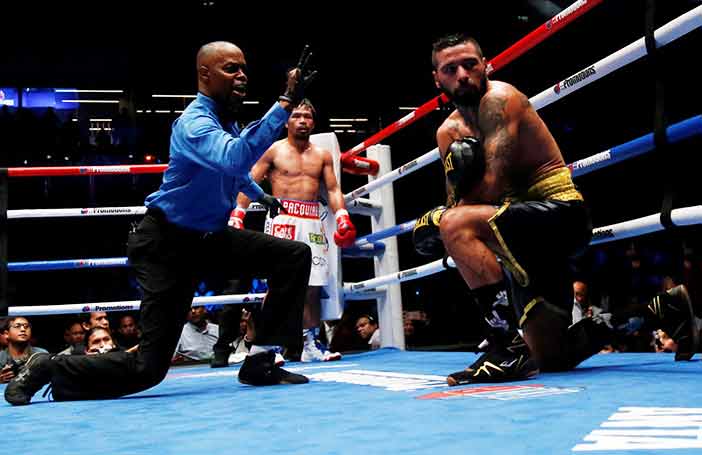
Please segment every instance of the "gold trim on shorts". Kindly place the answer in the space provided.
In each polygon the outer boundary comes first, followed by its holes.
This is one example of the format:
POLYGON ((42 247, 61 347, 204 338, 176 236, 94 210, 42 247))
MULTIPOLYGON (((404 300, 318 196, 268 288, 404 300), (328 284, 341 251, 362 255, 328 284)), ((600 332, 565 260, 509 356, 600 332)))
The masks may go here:
POLYGON ((582 196, 573 183, 570 170, 566 167, 562 167, 551 171, 539 177, 529 188, 523 198, 518 198, 525 201, 534 200, 555 200, 564 201, 583 200, 582 196))
POLYGON ((525 287, 529 285, 530 280, 527 272, 517 261, 501 234, 496 224, 497 219, 509 206, 511 202, 552 200, 565 201, 583 200, 582 196, 573 183, 570 171, 567 167, 562 167, 540 175, 524 194, 511 198, 505 198, 505 201, 498 211, 489 219, 488 223, 492 229, 498 242, 505 254, 501 258, 505 266, 512 274, 520 286, 525 287))
POLYGON ((495 221, 509 206, 511 202, 507 200, 497 211, 493 216, 488 219, 488 223, 493 231, 495 236, 505 255, 500 255, 503 263, 505 265, 515 278, 520 286, 525 287, 529 285, 529 279, 528 275, 521 265, 517 261, 507 245, 498 228, 495 221))
POLYGON ((544 301, 544 297, 537 297, 533 299, 524 307, 523 313, 518 323, 519 327, 522 327, 524 323, 526 320, 528 313, 536 304, 544 301))

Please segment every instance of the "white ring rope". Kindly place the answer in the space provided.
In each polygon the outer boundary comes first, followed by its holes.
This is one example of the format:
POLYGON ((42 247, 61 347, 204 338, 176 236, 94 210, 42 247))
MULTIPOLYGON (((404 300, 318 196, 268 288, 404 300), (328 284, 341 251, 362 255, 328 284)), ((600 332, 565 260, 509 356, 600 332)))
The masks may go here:
MULTIPOLYGON (((134 206, 130 207, 109 207, 87 208, 40 209, 7 210, 8 219, 43 218, 72 217, 114 216, 142 215, 146 213, 146 207, 140 206, 134 206)), ((247 211, 257 212, 258 211, 266 211, 265 207, 258 203, 251 203, 247 211)))
MULTIPOLYGON (((115 302, 86 303, 78 304, 56 305, 26 306, 11 306, 8 310, 8 316, 31 316, 84 313, 89 312, 134 311, 140 308, 140 301, 119 301, 115 302)), ((193 307, 215 304, 238 304, 260 302, 264 301, 265 293, 258 293, 256 294, 222 295, 217 296, 197 297, 193 299, 193 307)))
POLYGON ((439 159, 440 155, 438 147, 388 173, 369 183, 360 187, 348 194, 344 195, 344 199, 347 204, 353 200, 369 193, 397 180, 403 176, 411 173, 439 159))
MULTIPOLYGON (((593 237, 590 245, 594 245, 628 238, 664 230, 664 226, 660 222, 660 214, 654 214, 648 216, 624 222, 593 229, 593 237)), ((343 287, 345 295, 371 291, 379 291, 378 286, 413 280, 446 270, 442 258, 421 266, 355 283, 344 283, 343 287)), ((702 205, 671 210, 671 219, 676 226, 685 226, 702 224, 702 205)), ((447 263, 449 267, 455 267, 455 262, 449 256, 447 263)))
MULTIPOLYGON (((363 298, 372 298, 383 291, 377 287, 398 282, 408 281, 427 276, 446 270, 443 259, 439 259, 424 265, 398 272, 355 283, 344 283, 343 287, 345 295, 357 294, 363 298)), ((70 314, 95 311, 129 311, 138 310, 140 306, 140 301, 111 302, 36 306, 19 306, 9 307, 8 316, 15 316, 23 315, 27 316, 65 314, 70 314)), ((654 214, 645 217, 594 229, 591 245, 614 241, 663 230, 659 214, 654 214)), ((193 306, 201 306, 211 304, 237 304, 263 301, 265 294, 257 294, 226 295, 203 297, 194 297, 193 306)), ((680 226, 702 224, 702 205, 672 210, 671 217, 675 225, 680 226)), ((449 257, 446 261, 449 267, 456 267, 453 259, 449 257)))
MULTIPOLYGON (((583 69, 529 99, 531 103, 537 110, 554 102, 630 63, 646 55, 645 38, 641 38, 636 41, 605 58, 583 69)), ((702 6, 698 6, 655 30, 654 35, 657 48, 664 46, 697 28, 702 26, 702 6)))

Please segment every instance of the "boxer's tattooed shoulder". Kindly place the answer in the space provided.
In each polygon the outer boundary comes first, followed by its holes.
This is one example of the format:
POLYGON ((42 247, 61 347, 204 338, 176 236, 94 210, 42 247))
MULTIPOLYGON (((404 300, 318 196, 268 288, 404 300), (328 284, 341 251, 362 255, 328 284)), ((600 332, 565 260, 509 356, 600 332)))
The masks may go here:
POLYGON ((516 145, 516 139, 509 131, 507 127, 508 120, 506 110, 508 99, 506 95, 499 94, 491 96, 485 100, 481 106, 480 117, 480 123, 481 129, 484 135, 484 145, 486 164, 494 168, 503 169, 506 164, 510 159, 513 151, 516 145))
POLYGON ((505 119, 505 108, 508 100, 506 96, 502 95, 494 95, 487 97, 481 105, 479 120, 481 130, 485 135, 486 137, 489 136, 504 125, 505 119))

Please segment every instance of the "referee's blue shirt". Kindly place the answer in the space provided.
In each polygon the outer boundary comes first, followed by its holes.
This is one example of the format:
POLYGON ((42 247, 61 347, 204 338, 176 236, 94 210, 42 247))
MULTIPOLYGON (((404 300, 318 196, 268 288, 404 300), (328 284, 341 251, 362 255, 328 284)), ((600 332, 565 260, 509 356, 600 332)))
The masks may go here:
POLYGON ((169 163, 159 189, 147 197, 145 203, 148 208, 159 208, 169 221, 180 226, 204 232, 221 230, 226 227, 229 214, 235 205, 237 193, 242 192, 254 201, 263 195, 263 191, 251 178, 250 169, 266 150, 276 141, 290 114, 277 103, 260 119, 240 131, 234 123, 222 124, 217 114, 217 108, 214 100, 199 92, 196 98, 173 124, 170 145, 169 163))

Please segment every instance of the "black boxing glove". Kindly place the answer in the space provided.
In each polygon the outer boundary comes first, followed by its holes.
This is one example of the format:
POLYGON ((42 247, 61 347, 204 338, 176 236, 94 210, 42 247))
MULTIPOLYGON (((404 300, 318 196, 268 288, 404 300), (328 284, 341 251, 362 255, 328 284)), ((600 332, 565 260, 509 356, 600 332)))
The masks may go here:
POLYGON ((478 139, 469 135, 468 137, 452 142, 449 146, 444 159, 444 169, 447 180, 452 185, 455 190, 456 194, 459 198, 468 193, 474 185, 481 180, 485 171, 485 160, 482 145, 478 139))
POLYGON ((447 209, 445 206, 438 206, 418 218, 413 229, 413 241, 415 249, 420 255, 439 257, 444 254, 444 246, 440 236, 440 221, 443 214, 447 209))
POLYGON ((287 77, 286 89, 283 95, 279 96, 279 100, 288 102, 294 107, 298 105, 302 100, 304 96, 304 90, 309 83, 317 76, 318 71, 311 71, 308 67, 309 60, 312 55, 309 45, 305 45, 296 67, 289 71, 287 77))

